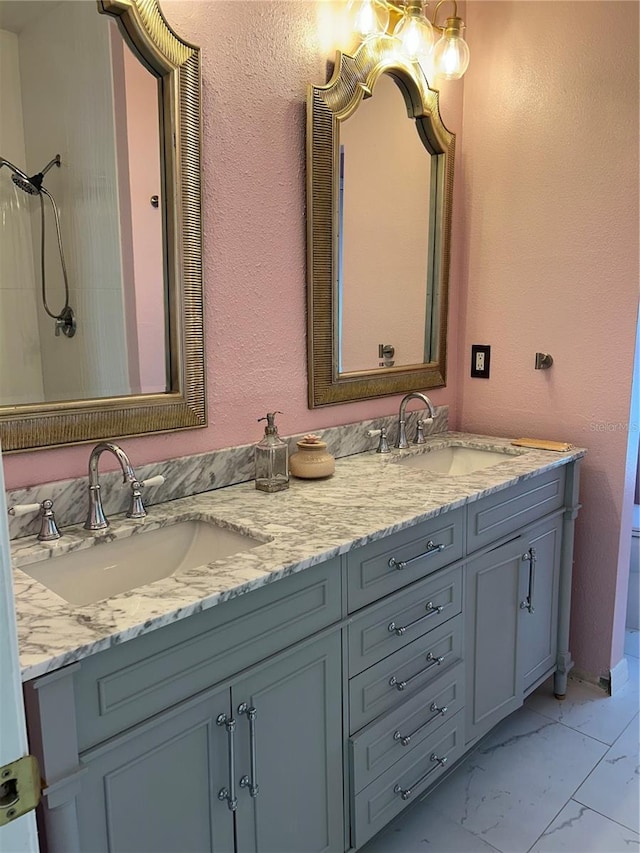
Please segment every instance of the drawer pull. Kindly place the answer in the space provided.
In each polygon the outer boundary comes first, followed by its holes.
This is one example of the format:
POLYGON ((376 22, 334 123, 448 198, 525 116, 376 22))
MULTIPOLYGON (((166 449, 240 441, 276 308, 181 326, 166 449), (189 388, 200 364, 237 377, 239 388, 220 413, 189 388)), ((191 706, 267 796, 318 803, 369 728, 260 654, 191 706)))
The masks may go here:
POLYGON ((254 706, 249 707, 247 703, 243 702, 238 707, 238 714, 246 714, 249 725, 250 765, 250 776, 242 776, 238 783, 241 788, 248 788, 250 796, 254 798, 258 796, 259 788, 257 781, 256 742, 255 725, 255 721, 257 714, 257 710, 254 706))
POLYGON ((221 788, 217 796, 220 801, 227 801, 228 809, 234 812, 237 808, 237 800, 235 792, 235 765, 234 742, 234 737, 236 725, 236 721, 230 718, 225 714, 220 714, 215 721, 218 726, 225 726, 228 736, 228 755, 229 777, 229 788, 225 787, 221 788))
POLYGON ((438 707, 434 701, 431 705, 429 710, 434 713, 430 718, 413 732, 406 736, 402 736, 399 731, 394 732, 393 739, 400 742, 401 746, 408 746, 411 740, 422 730, 440 716, 444 716, 448 710, 447 706, 438 707))
POLYGON ((396 623, 392 621, 388 626, 388 631, 395 634, 400 637, 404 635, 408 629, 413 627, 424 620, 443 611, 444 607, 443 605, 434 605, 430 600, 425 606, 427 613, 423 616, 418 618, 404 626, 396 626, 396 623))
POLYGON ((423 674, 434 666, 438 666, 445 660, 444 656, 435 657, 430 651, 426 657, 426 661, 429 661, 428 665, 406 680, 398 681, 395 675, 390 678, 389 683, 390 686, 395 686, 398 691, 402 691, 415 679, 423 674))
POLYGON ((388 561, 388 566, 391 568, 395 568, 401 570, 405 569, 408 565, 427 556, 443 551, 445 547, 443 543, 436 544, 430 539, 426 544, 426 549, 424 552, 404 561, 399 561, 392 557, 388 561))
POLYGON ((536 549, 532 546, 527 553, 523 554, 522 561, 529 562, 529 577, 527 598, 520 603, 520 609, 525 609, 532 614, 535 612, 534 601, 534 589, 537 558, 536 549))
POLYGON ((433 752, 430 757, 430 761, 437 763, 438 767, 433 767, 412 785, 408 788, 404 789, 397 783, 394 788, 394 793, 399 794, 403 800, 407 800, 411 797, 414 788, 418 787, 420 785, 434 772, 440 767, 444 767, 448 761, 447 757, 439 757, 433 752))

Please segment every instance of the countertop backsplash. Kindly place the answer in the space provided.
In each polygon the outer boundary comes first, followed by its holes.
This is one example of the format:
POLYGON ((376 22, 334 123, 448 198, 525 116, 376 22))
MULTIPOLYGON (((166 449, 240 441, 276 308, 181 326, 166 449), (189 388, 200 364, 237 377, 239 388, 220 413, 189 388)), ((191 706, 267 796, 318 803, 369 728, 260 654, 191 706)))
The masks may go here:
MULTIPOLYGON (((140 481, 162 473, 166 481, 160 486, 152 487, 144 492, 145 505, 149 506, 248 481, 254 478, 254 443, 137 466, 134 454, 129 457, 140 481)), ((88 478, 81 478, 52 482, 7 491, 7 505, 39 503, 46 499, 52 499, 57 523, 61 527, 84 522, 88 505, 88 478)), ((377 439, 368 437, 367 430, 386 426, 390 444, 394 443, 397 433, 398 414, 373 419, 314 431, 327 443, 329 451, 338 459, 376 448, 377 439)), ((129 502, 129 489, 123 487, 121 474, 119 470, 100 473, 101 490, 106 517, 125 512, 129 502)), ((35 515, 8 517, 10 540, 36 534, 40 528, 39 518, 35 515)), ((435 420, 423 428, 426 436, 448 431, 448 406, 437 407, 435 420)), ((410 437, 414 436, 418 419, 424 417, 424 409, 420 408, 407 413, 407 432, 410 437)), ((296 450, 295 442, 303 437, 305 432, 290 436, 282 436, 288 441, 291 453, 296 450)), ((92 446, 87 445, 87 465, 92 446)), ((256 430, 256 442, 262 433, 256 430)), ((123 439, 124 450, 128 442, 123 439)))

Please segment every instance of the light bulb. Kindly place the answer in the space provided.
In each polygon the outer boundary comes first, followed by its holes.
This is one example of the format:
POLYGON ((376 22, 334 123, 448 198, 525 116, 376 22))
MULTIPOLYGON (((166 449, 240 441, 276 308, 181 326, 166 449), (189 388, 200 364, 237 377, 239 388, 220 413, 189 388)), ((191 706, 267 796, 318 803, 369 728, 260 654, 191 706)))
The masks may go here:
POLYGON ((468 68, 470 57, 469 47, 461 34, 465 24, 459 18, 448 18, 443 35, 434 47, 433 58, 436 74, 441 77, 450 80, 458 79, 462 77, 468 68))
POLYGON ((402 45, 404 55, 411 61, 417 61, 428 54, 433 44, 433 29, 423 12, 420 0, 409 0, 405 13, 395 28, 393 35, 399 39, 402 45))
POLYGON ((350 0, 346 10, 350 19, 353 32, 362 40, 384 34, 389 22, 389 10, 384 0, 350 0))

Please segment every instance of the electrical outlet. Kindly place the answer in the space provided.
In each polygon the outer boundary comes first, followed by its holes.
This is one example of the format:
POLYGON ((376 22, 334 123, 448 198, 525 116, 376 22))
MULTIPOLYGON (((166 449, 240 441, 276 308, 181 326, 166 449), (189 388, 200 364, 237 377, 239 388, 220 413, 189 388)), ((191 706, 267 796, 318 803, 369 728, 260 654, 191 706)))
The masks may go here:
POLYGON ((471 350, 471 372, 470 374, 472 378, 489 378, 490 374, 490 345, 472 345, 471 350))

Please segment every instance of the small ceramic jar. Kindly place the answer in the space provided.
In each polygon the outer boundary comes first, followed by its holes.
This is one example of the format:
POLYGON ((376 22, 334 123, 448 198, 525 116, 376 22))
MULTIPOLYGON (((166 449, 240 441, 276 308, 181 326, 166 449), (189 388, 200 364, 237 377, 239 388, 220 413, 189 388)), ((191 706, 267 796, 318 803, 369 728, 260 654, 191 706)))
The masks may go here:
POLYGON ((296 477, 306 479, 316 479, 330 477, 335 472, 335 459, 327 450, 327 445, 318 436, 311 434, 297 442, 298 451, 291 455, 289 461, 290 474, 296 477))

